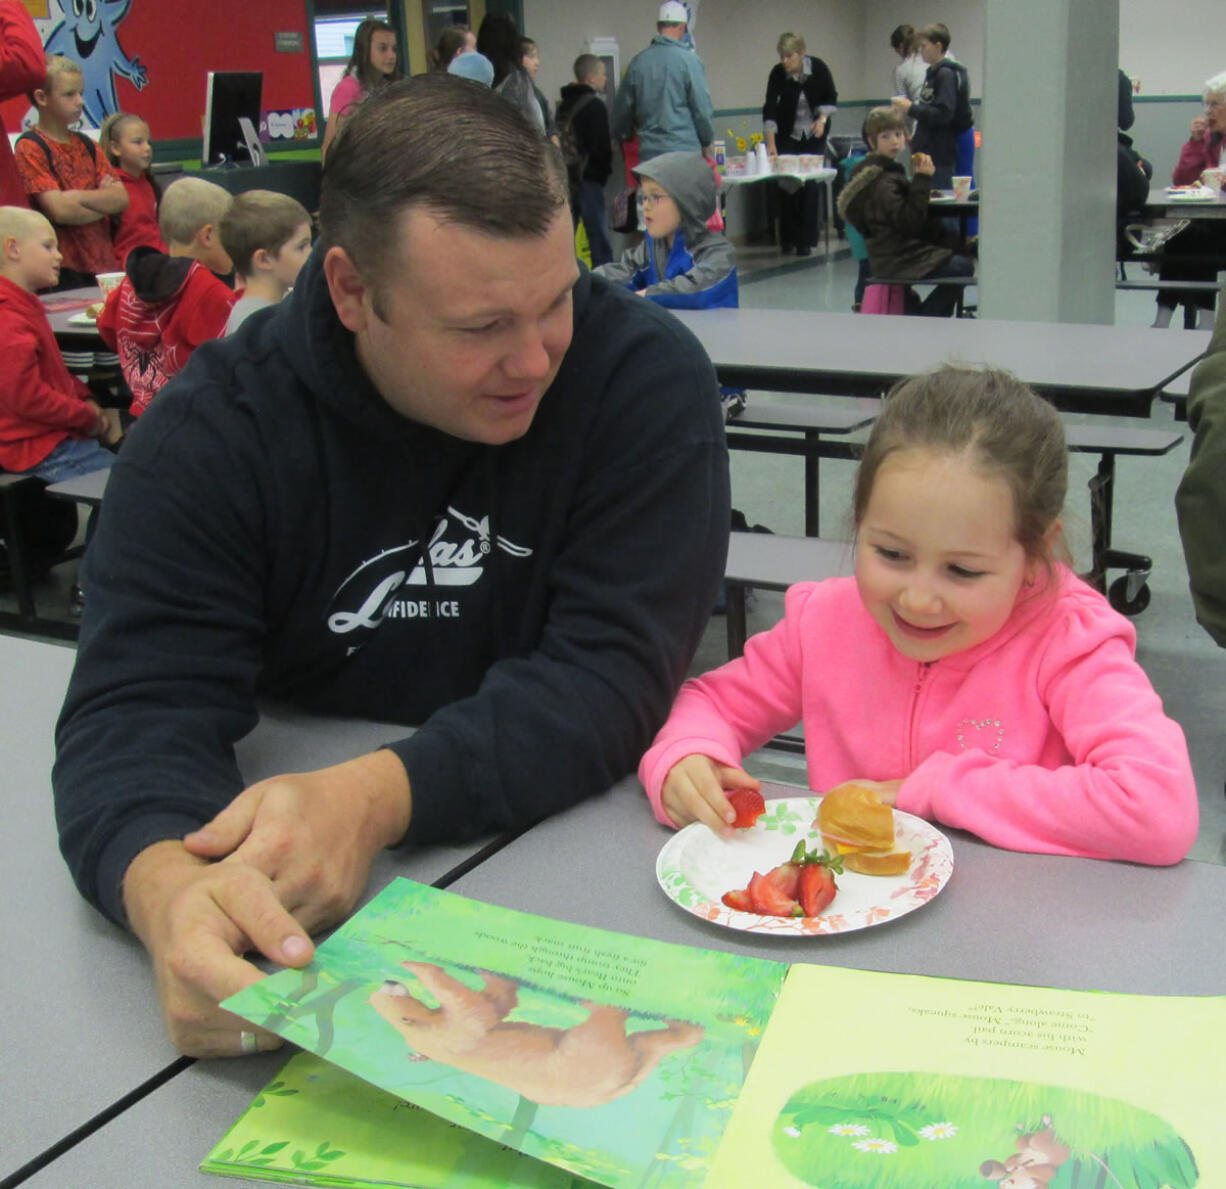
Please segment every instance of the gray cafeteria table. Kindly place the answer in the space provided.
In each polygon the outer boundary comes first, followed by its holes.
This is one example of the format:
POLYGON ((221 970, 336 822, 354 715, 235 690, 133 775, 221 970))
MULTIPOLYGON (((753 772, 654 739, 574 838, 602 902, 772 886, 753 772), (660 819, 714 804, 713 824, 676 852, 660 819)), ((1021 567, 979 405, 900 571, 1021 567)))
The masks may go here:
POLYGON ((1147 417, 1156 391, 1193 364, 1208 347, 1204 332, 1073 323, 1020 322, 985 319, 947 319, 759 309, 715 309, 696 311, 672 311, 700 340, 724 385, 782 391, 877 397, 896 380, 947 362, 974 366, 987 364, 1010 371, 1067 411, 1147 417))
POLYGON ((1219 190, 1214 198, 1208 199, 1189 200, 1174 198, 1166 187, 1151 187, 1144 208, 1145 214, 1159 214, 1171 218, 1216 219, 1226 218, 1226 192, 1219 190))
POLYGON ((101 290, 97 285, 39 295, 44 305, 64 301, 74 301, 82 303, 78 308, 59 311, 46 311, 54 336, 62 342, 72 340, 71 345, 79 349, 102 346, 101 339, 95 323, 74 323, 70 320, 82 314, 86 305, 100 302, 104 299, 101 290))
MULTIPOLYGON (((672 832, 655 821, 638 781, 630 780, 541 824, 455 882, 451 890, 474 899, 565 920, 692 946, 730 950, 783 961, 810 961, 862 969, 1067 988, 1155 994, 1205 995, 1226 993, 1226 949, 1217 942, 1218 923, 1226 917, 1226 867, 1188 860, 1170 869, 998 850, 968 834, 947 830, 956 860, 950 882, 931 902, 896 920, 855 932, 811 938, 776 939, 737 932, 699 919, 669 901, 655 880, 655 857, 672 832)), ((804 795, 803 789, 767 784, 764 795, 804 795)))
MULTIPOLYGON (((1226 985, 1226 951, 1206 941, 1226 913, 1226 868, 1189 861, 1169 869, 1010 853, 950 831, 956 862, 950 883, 933 901, 899 920, 850 934, 784 941, 742 934, 703 922, 671 903, 656 885, 654 859, 670 833, 654 821, 638 781, 629 778, 604 795, 588 800, 526 833, 458 879, 450 889, 479 900, 570 921, 695 946, 733 950, 783 961, 812 961, 868 969, 1041 985, 1148 993, 1219 994, 1226 985)), ((28 1182, 39 1189, 88 1184, 93 1189, 129 1189, 133 1183, 203 1188, 220 1182, 193 1170, 278 1069, 283 1055, 267 1054, 246 1060, 201 1062, 159 1088, 28 1182)), ((800 790, 768 784, 767 795, 796 795, 800 790)))
MULTIPOLYGON (((0 721, 3 725, 4 851, 0 871, 3 908, 0 944, 7 965, 0 996, 3 1037, 0 1049, 0 1182, 150 1080, 170 1074, 171 1084, 183 1078, 182 1060, 164 1033, 148 962, 138 942, 105 920, 79 897, 58 850, 50 788, 54 725, 76 655, 72 648, 18 637, 0 636, 0 721)), ((326 766, 405 734, 405 727, 310 716, 286 708, 267 707, 257 728, 236 747, 240 768, 249 782, 281 772, 326 766)), ((110 1181, 91 1172, 65 1173, 54 1160, 36 1182, 46 1185, 176 1186, 191 1175, 197 1161, 171 1138, 177 1120, 167 1117, 125 1152, 126 1167, 110 1181), (145 1177, 138 1169, 148 1148, 179 1158, 174 1175, 145 1177)), ((431 883, 473 858, 481 845, 381 854, 371 877, 372 894, 396 874, 431 883)), ((261 1081, 251 1066, 277 1067, 276 1057, 235 1064, 217 1061, 191 1066, 187 1073, 215 1088, 241 1084, 231 1101, 242 1110, 246 1088, 261 1081)), ((198 1108, 194 1100, 184 1116, 193 1116, 198 1108)))

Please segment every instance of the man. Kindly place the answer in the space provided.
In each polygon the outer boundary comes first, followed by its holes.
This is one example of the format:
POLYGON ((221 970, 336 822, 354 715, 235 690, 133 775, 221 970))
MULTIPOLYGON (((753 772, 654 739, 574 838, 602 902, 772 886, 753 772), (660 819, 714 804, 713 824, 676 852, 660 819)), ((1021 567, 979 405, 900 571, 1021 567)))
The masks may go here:
MULTIPOLYGON (((1188 423, 1194 433, 1190 461, 1176 492, 1175 503, 1197 620, 1219 646, 1226 647, 1226 537, 1222 531, 1226 520, 1226 417, 1226 320, 1218 319, 1207 352, 1192 374, 1187 410, 1188 423)), ((1219 297, 1219 306, 1226 304, 1226 287, 1219 297)))
POLYGON ((576 81, 562 87, 557 122, 562 138, 562 149, 568 160, 572 205, 576 218, 582 218, 588 239, 593 269, 610 262, 613 257, 607 234, 604 189, 612 169, 612 148, 607 111, 601 96, 607 84, 605 62, 595 54, 583 53, 575 60, 573 68, 576 81))
POLYGON ((649 46, 631 60, 616 94, 611 115, 611 131, 618 140, 625 141, 638 134, 641 162, 669 151, 703 151, 713 142, 712 105, 701 60, 681 43, 686 34, 688 15, 684 4, 676 0, 669 0, 660 7, 656 35, 649 46))
POLYGON ((170 1034, 185 1052, 221 1056, 276 1044, 215 1006, 259 974, 241 955, 254 948, 276 962, 302 966, 313 952, 308 933, 345 916, 362 893, 373 856, 386 845, 468 839, 554 812, 630 773, 665 715, 702 632, 721 579, 730 506, 715 376, 698 343, 664 312, 577 270, 561 157, 497 94, 436 73, 388 88, 361 106, 330 153, 320 210, 321 239, 286 301, 197 353, 138 423, 111 482, 84 573, 89 594, 76 669, 59 723, 54 781, 62 847, 84 896, 137 933, 151 954, 170 1034), (414 736, 328 769, 241 786, 231 744, 255 724, 260 693, 326 712, 421 724, 414 736))

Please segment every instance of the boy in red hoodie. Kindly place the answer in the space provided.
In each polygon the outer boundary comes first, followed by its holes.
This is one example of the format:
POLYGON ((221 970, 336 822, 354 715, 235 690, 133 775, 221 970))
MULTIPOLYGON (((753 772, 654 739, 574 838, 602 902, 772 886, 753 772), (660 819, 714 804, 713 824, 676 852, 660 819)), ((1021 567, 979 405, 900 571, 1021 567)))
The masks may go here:
POLYGON ((99 408, 84 384, 69 373, 56 344, 45 311, 35 291, 53 286, 58 279, 61 259, 54 230, 44 215, 26 208, 0 207, 0 465, 5 471, 32 474, 53 483, 111 466, 114 456, 98 443, 118 441, 119 429, 116 412, 99 408))
POLYGON ((183 368, 194 349, 205 341, 221 336, 237 295, 215 273, 228 274, 234 267, 221 242, 218 225, 232 203, 232 195, 216 184, 194 177, 183 177, 168 187, 160 205, 159 225, 169 253, 138 246, 128 255, 125 280, 109 295, 97 326, 104 342, 118 352, 123 376, 134 396, 129 410, 133 417, 140 416, 163 385, 183 368))

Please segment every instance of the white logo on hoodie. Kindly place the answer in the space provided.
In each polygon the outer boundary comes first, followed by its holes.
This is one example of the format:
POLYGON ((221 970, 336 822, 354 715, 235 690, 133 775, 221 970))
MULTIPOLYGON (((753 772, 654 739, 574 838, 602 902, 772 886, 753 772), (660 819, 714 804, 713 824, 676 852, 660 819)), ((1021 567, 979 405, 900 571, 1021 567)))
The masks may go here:
MULTIPOLYGON (((468 587, 480 580, 491 549, 488 515, 478 520, 448 506, 447 515, 439 520, 428 543, 429 573, 421 558, 420 542, 415 540, 383 551, 360 564, 341 584, 332 599, 327 624, 330 631, 343 635, 362 628, 375 629, 386 617, 425 618, 436 616, 451 618, 458 616, 458 603, 453 601, 393 600, 393 596, 404 587, 468 587)), ((516 559, 530 557, 533 551, 499 536, 494 541, 498 548, 516 559)))

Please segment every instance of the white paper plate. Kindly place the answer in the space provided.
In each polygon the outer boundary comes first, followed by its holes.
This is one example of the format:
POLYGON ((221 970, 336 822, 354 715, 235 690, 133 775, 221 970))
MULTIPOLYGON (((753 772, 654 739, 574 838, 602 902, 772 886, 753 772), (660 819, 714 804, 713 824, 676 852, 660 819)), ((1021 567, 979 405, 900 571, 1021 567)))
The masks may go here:
POLYGON ((755 870, 764 873, 788 860, 798 841, 805 840, 807 849, 821 848, 821 835, 813 826, 820 798, 810 796, 767 800, 765 813, 751 829, 739 830, 728 840, 702 824, 694 823, 677 832, 658 853, 656 877, 666 895, 683 908, 701 918, 733 929, 775 936, 811 936, 848 932, 891 921, 924 905, 944 887, 953 870, 953 856, 949 840, 932 825, 912 815, 895 810, 897 844, 913 853, 909 871, 897 876, 870 876, 848 871, 836 877, 839 891, 824 913, 814 918, 786 918, 736 911, 723 904, 720 897, 729 890, 746 887, 755 870))

